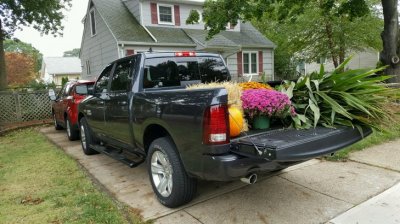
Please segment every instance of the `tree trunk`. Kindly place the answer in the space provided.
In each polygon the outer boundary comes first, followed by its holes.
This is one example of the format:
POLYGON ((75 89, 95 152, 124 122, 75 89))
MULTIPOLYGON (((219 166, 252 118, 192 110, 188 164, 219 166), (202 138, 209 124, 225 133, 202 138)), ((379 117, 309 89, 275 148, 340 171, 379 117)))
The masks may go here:
POLYGON ((398 0, 381 0, 383 9, 384 19, 384 30, 381 35, 383 43, 383 50, 380 55, 381 62, 385 65, 389 65, 389 67, 385 70, 385 74, 390 75, 395 76, 389 80, 389 82, 396 83, 400 83, 400 63, 399 65, 400 60, 398 55, 399 51, 399 36, 398 13, 397 8, 398 0))
POLYGON ((5 90, 7 87, 7 78, 5 60, 4 48, 3 44, 4 38, 1 18, 0 20, 0 91, 5 90))
POLYGON ((333 40, 332 27, 330 23, 326 21, 325 28, 328 40, 328 43, 331 53, 332 60, 335 68, 339 67, 338 66, 338 59, 334 49, 334 44, 333 40))

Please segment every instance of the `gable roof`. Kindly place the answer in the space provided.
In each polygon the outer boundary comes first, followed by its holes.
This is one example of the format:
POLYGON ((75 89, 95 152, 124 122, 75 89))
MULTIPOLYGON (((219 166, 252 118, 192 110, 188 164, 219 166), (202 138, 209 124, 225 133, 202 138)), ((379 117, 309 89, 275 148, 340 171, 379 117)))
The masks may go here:
POLYGON ((82 72, 81 63, 80 59, 77 57, 46 57, 43 59, 43 63, 45 64, 47 71, 48 74, 52 74, 56 75, 61 74, 79 74, 82 72))
MULTIPOLYGON (((190 29, 186 29, 174 27, 168 27, 148 26, 144 27, 140 24, 121 0, 92 0, 92 1, 103 19, 118 42, 129 43, 144 43, 176 46, 183 45, 190 45, 197 46, 198 49, 229 48, 250 48, 254 47, 261 48, 274 48, 275 44, 268 39, 249 23, 240 23, 241 32, 229 31, 222 31, 210 40, 206 40, 208 32, 206 30, 190 29)), ((192 0, 195 2, 202 2, 202 0, 192 0)))
POLYGON ((98 11, 110 30, 118 41, 126 41, 147 42, 155 42, 151 37, 128 10, 121 0, 92 0, 97 10, 98 11))

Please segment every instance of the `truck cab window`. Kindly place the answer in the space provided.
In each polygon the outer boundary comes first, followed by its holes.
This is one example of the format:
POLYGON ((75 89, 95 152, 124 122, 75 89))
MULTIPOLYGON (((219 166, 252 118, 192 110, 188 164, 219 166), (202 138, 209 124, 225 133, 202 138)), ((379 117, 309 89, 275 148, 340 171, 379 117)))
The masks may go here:
POLYGON ((105 68, 100 76, 100 77, 97 81, 95 85, 95 93, 104 93, 102 92, 107 91, 107 89, 110 77, 111 72, 113 65, 109 65, 106 69, 105 68))
POLYGON ((191 84, 203 82, 204 83, 216 81, 223 81, 230 80, 230 74, 222 59, 218 57, 169 57, 167 58, 154 58, 146 59, 144 68, 143 87, 148 88, 175 87, 184 86, 191 84))
POLYGON ((132 60, 128 60, 128 61, 119 62, 116 66, 114 74, 112 78, 111 85, 111 91, 126 91, 129 89, 131 81, 132 74, 131 70, 132 60))

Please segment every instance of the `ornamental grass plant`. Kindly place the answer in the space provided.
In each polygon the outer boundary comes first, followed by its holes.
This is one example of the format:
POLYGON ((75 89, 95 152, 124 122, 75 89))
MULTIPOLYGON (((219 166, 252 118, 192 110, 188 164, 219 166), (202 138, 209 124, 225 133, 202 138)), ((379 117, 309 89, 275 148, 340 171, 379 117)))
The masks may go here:
POLYGON ((346 70, 344 69, 352 58, 349 58, 331 73, 326 73, 322 64, 320 71, 301 77, 295 82, 287 81, 279 89, 289 96, 295 107, 297 114, 293 119, 295 128, 307 128, 318 125, 322 125, 328 127, 333 127, 340 125, 356 127, 361 131, 361 126, 366 126, 376 129, 380 129, 382 123, 391 119, 391 115, 390 111, 385 109, 385 105, 398 100, 400 96, 399 89, 389 88, 382 82, 392 77, 383 75, 376 75, 376 73, 385 69, 385 67, 377 69, 368 69, 346 70))

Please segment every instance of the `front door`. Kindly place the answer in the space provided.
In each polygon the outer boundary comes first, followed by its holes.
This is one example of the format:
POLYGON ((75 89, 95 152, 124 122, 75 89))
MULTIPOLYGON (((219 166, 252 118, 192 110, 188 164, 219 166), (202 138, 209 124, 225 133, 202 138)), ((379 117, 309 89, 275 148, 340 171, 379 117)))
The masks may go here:
POLYGON ((128 59, 117 62, 115 67, 111 81, 110 90, 110 100, 106 102, 106 115, 105 113, 107 127, 109 136, 114 143, 118 145, 125 146, 132 146, 134 145, 132 137, 132 132, 130 123, 129 110, 130 105, 129 101, 131 92, 133 70, 137 57, 133 57, 128 59))
POLYGON ((105 111, 106 103, 109 99, 109 86, 110 80, 113 64, 105 68, 101 74, 94 87, 94 92, 92 98, 87 101, 86 106, 87 122, 88 120, 89 125, 100 138, 104 133, 106 129, 105 118, 105 111))

